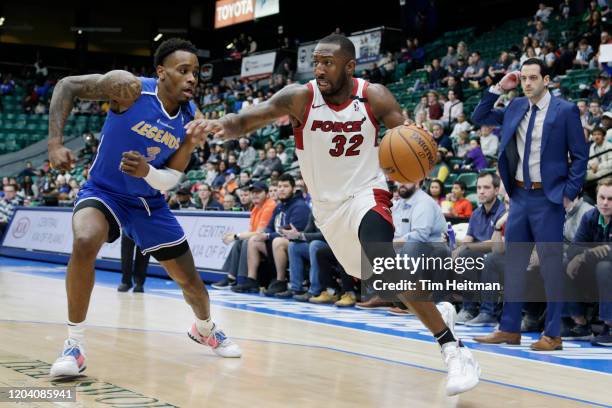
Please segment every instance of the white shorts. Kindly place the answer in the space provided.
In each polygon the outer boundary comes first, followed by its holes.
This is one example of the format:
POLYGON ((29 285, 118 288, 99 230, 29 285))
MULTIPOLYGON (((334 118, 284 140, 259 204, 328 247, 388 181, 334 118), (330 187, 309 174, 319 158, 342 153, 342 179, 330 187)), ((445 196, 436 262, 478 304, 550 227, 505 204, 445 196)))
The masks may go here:
POLYGON ((338 261, 349 275, 362 279, 361 263, 362 259, 362 251, 358 234, 362 219, 367 212, 373 209, 386 219, 393 225, 390 207, 392 195, 386 189, 372 188, 363 191, 342 202, 327 202, 313 201, 313 213, 316 224, 323 234, 338 261))

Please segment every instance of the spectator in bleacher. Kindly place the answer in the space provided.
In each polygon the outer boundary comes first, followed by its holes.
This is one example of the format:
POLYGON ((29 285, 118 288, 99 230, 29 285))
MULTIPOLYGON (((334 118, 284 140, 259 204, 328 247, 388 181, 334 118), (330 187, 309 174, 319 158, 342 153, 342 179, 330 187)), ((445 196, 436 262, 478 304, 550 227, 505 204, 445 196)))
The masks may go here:
POLYGON ((563 19, 568 20, 572 12, 571 0, 565 0, 560 4, 559 9, 559 13, 563 19))
POLYGON ((70 190, 68 194, 68 200, 73 201, 75 201, 78 194, 80 190, 80 186, 78 182, 75 178, 72 178, 68 184, 69 184, 70 188, 70 190))
POLYGON ((588 21, 587 30, 582 35, 589 40, 592 45, 593 49, 598 50, 601 37, 601 34, 604 29, 601 12, 597 10, 591 11, 588 21))
POLYGON ((428 110, 428 98, 426 94, 422 95, 419 101, 415 107, 413 111, 414 116, 416 121, 416 119, 420 112, 424 113, 426 117, 427 116, 428 110))
POLYGON ((586 133, 587 139, 588 137, 589 132, 587 128, 588 124, 589 112, 589 106, 588 106, 586 101, 584 100, 579 100, 576 104, 579 110, 580 119, 582 126, 584 129, 586 133))
POLYGON ((445 82, 448 89, 450 92, 451 90, 455 93, 455 97, 459 100, 464 101, 463 90, 461 83, 455 76, 450 75, 443 79, 443 82, 445 82))
POLYGON ((240 138, 239 143, 240 153, 237 162, 238 166, 242 169, 251 168, 254 164, 257 158, 257 154, 255 149, 251 145, 250 147, 250 142, 248 138, 240 138))
POLYGON ((428 176, 433 179, 437 179, 443 182, 447 179, 450 172, 449 166, 446 164, 445 159, 447 151, 444 147, 439 147, 437 153, 436 160, 436 164, 428 176))
POLYGON ((462 163, 454 166, 454 171, 465 172, 478 172, 483 169, 487 167, 488 163, 486 158, 482 151, 480 144, 480 139, 477 137, 472 137, 470 139, 468 152, 465 157, 462 163))
POLYGON ((22 178, 26 176, 35 177, 33 176, 38 176, 37 172, 33 169, 32 162, 28 160, 25 164, 25 168, 18 174, 18 178, 22 178))
POLYGON ((437 120, 441 118, 443 113, 443 109, 438 100, 438 96, 437 92, 431 90, 427 92, 427 116, 428 120, 437 120))
POLYGON ((457 98, 455 92, 452 90, 448 90, 448 101, 444 102, 442 121, 447 129, 451 129, 453 125, 457 119, 459 115, 463 115, 463 103, 457 98))
POLYGON ((66 200, 68 199, 68 195, 70 191, 70 187, 66 182, 66 177, 60 174, 57 178, 56 182, 58 194, 58 199, 61 200, 66 200))
POLYGON ((442 181, 437 179, 432 179, 427 190, 427 192, 429 195, 438 205, 440 207, 445 198, 445 192, 444 185, 442 181))
POLYGON ((288 249, 290 280, 290 286, 287 291, 277 293, 275 297, 286 298, 290 297, 303 302, 308 301, 311 297, 315 297, 320 295, 322 289, 319 280, 319 267, 316 254, 319 249, 328 246, 323 235, 316 226, 312 212, 304 231, 300 232, 293 226, 289 229, 281 230, 281 235, 290 241, 288 249), (310 287, 307 291, 303 290, 304 273, 305 267, 309 262, 310 266, 310 271, 309 275, 310 287))
POLYGON ((40 178, 38 184, 40 194, 44 196, 52 195, 57 193, 56 182, 51 172, 49 172, 45 174, 45 176, 40 178))
POLYGON ((596 99, 600 101, 602 109, 606 111, 611 108, 612 102, 612 92, 610 92, 610 79, 607 73, 605 73, 600 75, 593 85, 593 89, 590 95, 590 99, 596 99))
POLYGON ((242 170, 239 175, 238 184, 239 188, 249 187, 252 183, 251 176, 251 174, 249 170, 242 170))
POLYGON ((196 208, 200 209, 209 210, 223 210, 223 205, 213 198, 212 190, 209 184, 205 183, 199 183, 196 190, 198 198, 196 202, 196 208))
POLYGON ((579 42, 579 46, 574 58, 573 63, 575 68, 588 68, 590 61, 593 55, 593 50, 586 39, 582 38, 579 42))
POLYGON ((447 194, 445 201, 450 201, 450 207, 448 213, 449 216, 457 218, 461 218, 468 219, 472 214, 472 205, 470 201, 465 198, 465 194, 467 189, 465 182, 461 181, 454 181, 452 188, 451 193, 447 194))
POLYGON ((38 196, 38 189, 36 185, 32 182, 32 176, 28 175, 24 175, 21 182, 19 190, 19 195, 23 198, 29 197, 32 198, 38 196))
POLYGON ((452 45, 447 47, 447 54, 443 57, 441 61, 441 65, 444 69, 449 70, 451 66, 452 66, 456 65, 457 59, 458 57, 455 51, 455 49, 452 45))
POLYGON ((464 75, 468 67, 468 59, 465 58, 461 56, 457 58, 457 65, 453 67, 449 70, 450 76, 452 76, 461 81, 463 81, 464 75))
POLYGON ((224 211, 234 211, 235 209, 239 209, 237 197, 234 194, 228 193, 224 195, 223 196, 223 207, 224 211))
POLYGON ((215 180, 219 173, 218 170, 218 163, 214 161, 210 160, 205 164, 206 170, 206 177, 204 181, 207 184, 212 185, 213 181, 215 180))
POLYGON ((275 265, 275 277, 266 290, 266 294, 272 296, 276 293, 286 291, 287 287, 286 276, 288 240, 280 235, 281 229, 290 229, 292 225, 299 231, 304 231, 311 211, 302 198, 294 195, 295 181, 291 175, 283 174, 280 178, 278 184, 278 193, 279 201, 267 226, 265 232, 256 234, 249 239, 248 248, 248 268, 246 278, 240 278, 238 284, 231 289, 236 292, 249 292, 258 290, 259 284, 257 280, 258 276, 258 269, 263 257, 273 257, 275 265))
POLYGON ((437 122, 432 125, 432 132, 434 140, 437 144, 439 148, 444 148, 448 152, 452 152, 452 141, 449 136, 446 135, 444 129, 443 125, 437 122))
POLYGON ((470 139, 469 135, 466 131, 462 131, 460 134, 455 146, 455 157, 458 158, 465 159, 466 156, 470 149, 470 139))
POLYGON ((431 65, 426 65, 425 68, 428 74, 428 80, 430 88, 437 88, 441 87, 442 79, 447 76, 447 72, 445 68, 441 66, 439 58, 433 58, 431 65))
POLYGON ((594 208, 591 204, 587 203, 583 198, 582 192, 565 209, 565 219, 563 233, 565 243, 569 243, 573 242, 582 218, 584 214, 594 208))
POLYGON ((484 79, 486 64, 481 60, 479 51, 475 51, 471 53, 470 58, 468 62, 468 66, 464 72, 463 77, 465 81, 471 84, 477 84, 484 79))
POLYGON ((538 41, 540 45, 540 46, 545 44, 544 43, 548 40, 549 36, 549 30, 544 27, 544 23, 541 21, 537 21, 535 24, 535 30, 533 34, 532 33, 532 38, 538 41))
POLYGON ((283 168, 281 160, 277 157, 277 153, 274 147, 269 147, 267 150, 267 155, 266 159, 260 162, 256 165, 252 175, 254 179, 264 179, 270 176, 274 170, 278 171, 279 173, 283 173, 283 168))
POLYGON ((530 46, 529 45, 526 49, 525 53, 522 54, 519 61, 522 64, 527 60, 531 58, 537 58, 536 51, 535 53, 534 47, 530 46))
POLYGON ((237 189, 236 192, 237 195, 239 200, 239 208, 243 211, 250 211, 253 205, 251 199, 249 190, 246 188, 244 189, 237 189))
POLYGON ((610 111, 606 111, 602 116, 601 122, 601 126, 606 132, 606 141, 611 142, 612 144, 612 112, 610 111))
POLYGON ((0 234, 3 233, 15 210, 15 207, 19 206, 23 204, 23 200, 17 194, 17 186, 14 184, 4 184, 3 187, 3 196, 0 200, 0 234))
POLYGON ((11 95, 15 92, 16 86, 15 82, 12 78, 12 74, 8 73, 5 77, 2 82, 0 86, 0 95, 2 96, 7 95, 11 95))
POLYGON ((457 58, 467 60, 470 54, 467 45, 464 41, 459 41, 457 45, 457 58))
POLYGON ((215 289, 229 289, 237 283, 236 277, 241 276, 246 277, 248 265, 247 257, 248 253, 248 245, 249 239, 259 233, 263 233, 270 221, 276 204, 273 200, 268 197, 268 187, 265 182, 257 181, 251 185, 250 189, 251 201, 253 205, 250 213, 249 226, 249 230, 238 233, 229 232, 224 235, 223 240, 224 244, 228 245, 235 242, 222 268, 227 275, 223 280, 212 285, 215 289))
POLYGON ((549 46, 549 42, 547 42, 542 48, 541 57, 544 61, 547 66, 551 71, 554 70, 557 57, 555 53, 554 54, 554 49, 549 46))
POLYGON ((612 173, 612 143, 605 140, 605 133, 602 128, 598 127, 591 132, 591 138, 592 142, 590 146, 588 167, 586 180, 591 180, 603 177, 612 173))
MULTIPOLYGON (((505 212, 504 204, 498 197, 501 182, 496 174, 480 172, 477 181, 478 208, 471 214, 467 233, 461 243, 453 252, 453 257, 477 259, 492 251, 493 244, 491 240, 495 226, 505 212)), ((462 308, 458 315, 457 324, 463 324, 474 319, 478 316, 480 326, 491 326, 497 324, 494 311, 495 303, 485 302, 481 305, 480 315, 478 311, 478 303, 474 301, 464 301, 462 308)), ((470 274, 469 279, 476 282, 480 281, 480 277, 470 274)))
POLYGON ((507 51, 502 51, 497 61, 493 64, 489 66, 488 70, 488 74, 492 79, 495 82, 499 81, 507 71, 508 67, 511 63, 510 57, 507 51))
POLYGON ((589 102, 589 111, 587 117, 587 123, 584 127, 590 132, 597 127, 600 127, 601 121, 603 114, 599 100, 594 99, 589 102))
POLYGON ((472 129, 472 125, 467 121, 464 113, 460 113, 462 114, 457 115, 457 121, 453 127, 453 129, 450 135, 451 140, 458 141, 459 137, 462 132, 467 132, 472 129))
POLYGON ((426 57, 424 48, 420 46, 418 38, 415 37, 412 41, 412 47, 413 47, 412 51, 412 56, 414 64, 413 64, 415 68, 422 68, 424 64, 425 58, 426 57))
POLYGON ((546 6, 546 4, 542 2, 540 3, 539 4, 538 9, 535 14, 534 19, 535 22, 541 21, 545 23, 549 21, 550 16, 554 9, 552 7, 546 6))
POLYGON ((499 140, 498 136, 493 133, 493 126, 482 125, 480 129, 479 134, 481 150, 485 156, 492 156, 497 157, 497 155, 499 144, 499 140))
POLYGON ((192 196, 189 187, 182 187, 177 190, 175 194, 171 196, 168 203, 169 208, 173 210, 186 209, 196 209, 196 205, 192 199, 192 196))
POLYGON ((290 163, 290 159, 285 151, 286 146, 284 142, 280 141, 275 144, 275 149, 278 157, 283 165, 290 163))
POLYGON ((572 259, 567 266, 567 274, 571 279, 576 281, 576 286, 586 287, 585 283, 593 280, 596 282, 599 295, 599 317, 605 324, 600 334, 591 339, 592 345, 612 347, 612 303, 609 298, 612 291, 612 252, 610 246, 612 239, 612 178, 606 178, 598 181, 597 192, 597 206, 585 214, 582 218, 577 232, 574 238, 574 245, 568 249, 568 259, 572 259))

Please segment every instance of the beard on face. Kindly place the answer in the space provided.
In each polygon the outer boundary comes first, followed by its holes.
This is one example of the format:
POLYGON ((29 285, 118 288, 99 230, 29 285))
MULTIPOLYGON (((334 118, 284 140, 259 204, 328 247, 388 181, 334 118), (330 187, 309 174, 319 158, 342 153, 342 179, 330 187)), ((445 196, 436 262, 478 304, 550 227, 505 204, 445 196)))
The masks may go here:
POLYGON ((416 186, 414 186, 410 188, 404 186, 400 186, 398 190, 398 193, 401 198, 406 199, 410 198, 415 192, 416 190, 416 186))

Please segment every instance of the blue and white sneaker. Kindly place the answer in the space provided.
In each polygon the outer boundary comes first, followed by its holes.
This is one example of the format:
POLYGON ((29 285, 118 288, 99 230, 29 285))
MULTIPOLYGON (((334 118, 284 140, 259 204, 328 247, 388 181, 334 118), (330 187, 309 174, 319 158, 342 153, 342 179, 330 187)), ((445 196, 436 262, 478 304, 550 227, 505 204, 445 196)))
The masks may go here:
POLYGON ((53 364, 50 370, 50 377, 68 377, 77 376, 86 369, 85 356, 85 350, 82 344, 69 338, 65 341, 63 350, 60 356, 53 364))
POLYGON ((209 336, 205 337, 198 332, 195 322, 187 333, 190 339, 198 343, 206 345, 212 348, 213 352, 222 357, 229 358, 237 358, 241 357, 241 350, 238 345, 234 343, 215 325, 209 336))

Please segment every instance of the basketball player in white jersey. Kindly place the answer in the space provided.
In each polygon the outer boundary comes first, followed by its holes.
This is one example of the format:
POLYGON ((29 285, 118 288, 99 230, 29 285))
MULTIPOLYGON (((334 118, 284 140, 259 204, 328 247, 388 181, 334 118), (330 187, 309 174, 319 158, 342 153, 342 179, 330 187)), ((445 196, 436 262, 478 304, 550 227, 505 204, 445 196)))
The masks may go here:
MULTIPOLYGON (((319 41, 313 53, 315 79, 304 85, 296 84, 285 87, 267 101, 259 104, 240 114, 229 114, 218 120, 196 120, 186 125, 188 134, 206 134, 210 133, 227 138, 237 138, 265 125, 279 117, 289 115, 294 127, 295 145, 302 176, 312 197, 313 213, 317 223, 338 260, 350 275, 361 278, 361 248, 371 261, 374 254, 373 247, 375 243, 388 242, 389 246, 383 256, 395 257, 392 243, 394 232, 391 215, 391 195, 388 191, 385 177, 379 165, 377 136, 380 121, 389 129, 404 124, 400 106, 386 87, 353 78, 356 63, 354 44, 345 36, 333 34, 319 41)), ((479 380, 480 368, 470 352, 455 337, 453 331, 456 310, 449 303, 439 304, 440 312, 433 302, 415 302, 401 296, 403 302, 411 308, 438 340, 448 369, 447 395, 455 395, 475 387, 479 380)))

